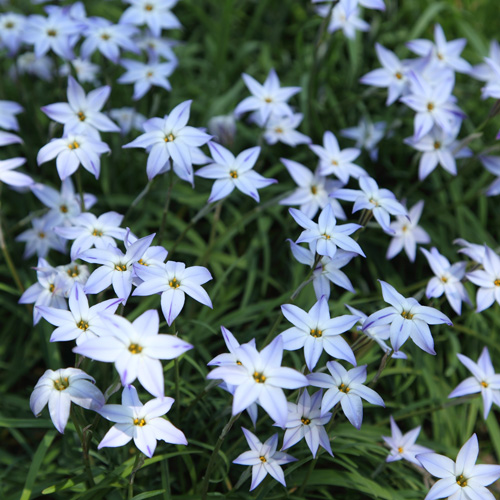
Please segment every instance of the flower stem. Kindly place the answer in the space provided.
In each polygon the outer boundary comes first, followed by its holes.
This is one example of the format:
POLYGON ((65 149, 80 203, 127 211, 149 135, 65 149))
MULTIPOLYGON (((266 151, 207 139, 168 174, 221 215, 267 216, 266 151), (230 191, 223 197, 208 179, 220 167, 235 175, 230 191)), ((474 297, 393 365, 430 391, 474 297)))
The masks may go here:
POLYGON ((71 417, 80 440, 81 441, 84 464, 85 471, 87 475, 87 484, 89 488, 94 487, 95 483, 91 469, 90 462, 90 458, 86 441, 83 435, 82 429, 80 424, 79 419, 75 410, 74 405, 71 405, 70 410, 71 417))
POLYGON ((145 187, 133 201, 125 214, 124 219, 127 219, 130 214, 132 211, 145 196, 149 191, 154 180, 155 179, 151 179, 146 185, 145 187))
POLYGON ((164 235, 166 224, 166 219, 170 204, 172 191, 174 182, 173 171, 173 166, 169 173, 169 186, 167 192, 166 199, 163 211, 162 216, 159 232, 158 241, 159 239, 159 245, 161 245, 164 235))
POLYGON ((206 500, 208 491, 209 484, 209 480, 217 459, 219 451, 226 436, 230 430, 233 425, 242 413, 237 413, 239 414, 233 415, 229 421, 223 429, 215 446, 207 466, 206 472, 202 482, 201 491, 201 499, 206 500))
POLYGON ((130 500, 134 497, 133 491, 133 487, 135 476, 137 472, 142 466, 144 463, 144 456, 142 452, 139 452, 136 457, 135 461, 130 477, 128 491, 128 499, 130 500))

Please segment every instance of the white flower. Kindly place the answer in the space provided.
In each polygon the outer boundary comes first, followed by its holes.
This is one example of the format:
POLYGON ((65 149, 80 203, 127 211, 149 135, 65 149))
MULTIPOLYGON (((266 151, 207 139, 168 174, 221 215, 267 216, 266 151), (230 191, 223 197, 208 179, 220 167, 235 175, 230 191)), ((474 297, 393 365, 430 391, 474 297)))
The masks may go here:
POLYGON ((266 124, 266 129, 263 136, 267 143, 273 145, 279 142, 281 142, 290 146, 294 147, 300 144, 309 144, 312 142, 309 137, 295 130, 299 126, 304 116, 300 113, 291 115, 281 116, 271 115, 266 124))
POLYGON ((477 292, 476 302, 477 304, 476 312, 482 311, 490 307, 495 301, 500 304, 500 258, 492 249, 485 245, 485 253, 482 262, 484 269, 473 271, 466 274, 467 279, 476 285, 480 287, 477 292))

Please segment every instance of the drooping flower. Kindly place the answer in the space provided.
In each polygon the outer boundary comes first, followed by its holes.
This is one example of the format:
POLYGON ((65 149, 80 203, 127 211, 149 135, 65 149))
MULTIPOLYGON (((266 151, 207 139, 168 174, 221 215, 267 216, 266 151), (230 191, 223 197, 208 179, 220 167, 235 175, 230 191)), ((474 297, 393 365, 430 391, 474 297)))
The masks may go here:
POLYGON ((122 405, 106 404, 98 412, 106 419, 117 423, 106 434, 99 444, 98 449, 105 447, 116 447, 123 446, 133 439, 137 448, 150 459, 153 455, 159 439, 171 444, 188 445, 184 434, 170 422, 162 417, 169 411, 175 399, 169 397, 156 398, 149 401, 144 405, 140 401, 134 386, 129 385, 122 390, 122 405))
POLYGON ((231 152, 222 146, 212 142, 208 142, 209 146, 214 162, 196 171, 196 175, 204 178, 215 179, 208 202, 211 203, 221 199, 227 196, 236 188, 245 194, 251 196, 255 201, 260 202, 258 190, 272 184, 278 182, 274 179, 267 179, 253 170, 253 168, 259 156, 261 148, 257 147, 251 148, 243 151, 235 157, 231 152))
POLYGON ((434 476, 440 478, 429 491, 424 500, 435 500, 445 498, 461 499, 494 500, 494 495, 486 488, 500 477, 500 466, 487 464, 483 465, 476 465, 479 449, 477 436, 474 434, 463 446, 457 456, 456 462, 445 456, 434 453, 417 454, 417 458, 425 469, 434 476))
POLYGON ((496 374, 489 354, 488 348, 485 346, 476 364, 468 357, 461 354, 457 355, 462 364, 472 373, 473 377, 468 378, 463 381, 450 393, 449 398, 453 398, 481 392, 484 408, 483 414, 485 421, 488 416, 493 402, 500 407, 500 374, 496 374))
POLYGON ((87 409, 98 411, 105 403, 104 397, 101 391, 96 387, 94 378, 79 369, 73 368, 67 368, 54 371, 49 369, 44 374, 38 381, 30 398, 30 407, 35 416, 39 415, 48 402, 50 417, 56 429, 63 434, 69 417, 71 402, 87 409))
POLYGON ((339 363, 334 361, 329 361, 326 365, 331 375, 323 373, 312 373, 307 375, 308 382, 313 386, 327 389, 323 397, 321 404, 321 414, 324 415, 339 402, 346 417, 352 425, 358 429, 361 428, 363 416, 363 408, 361 398, 372 404, 385 407, 384 403, 381 397, 372 389, 363 385, 367 376, 366 369, 366 365, 356 367, 348 371, 339 363))
POLYGON ((280 466, 298 460, 285 452, 277 451, 278 434, 275 434, 263 443, 252 433, 246 429, 242 427, 243 432, 250 448, 250 450, 239 455, 233 462, 240 465, 245 465, 252 466, 252 481, 250 491, 254 490, 262 481, 268 473, 285 487, 286 485, 283 471, 280 466))
POLYGON ((426 453, 433 453, 434 450, 415 444, 421 429, 420 426, 408 432, 403 435, 391 414, 390 419, 392 437, 381 436, 390 449, 390 452, 386 459, 386 462, 392 462, 404 459, 419 466, 421 465, 415 455, 426 453))

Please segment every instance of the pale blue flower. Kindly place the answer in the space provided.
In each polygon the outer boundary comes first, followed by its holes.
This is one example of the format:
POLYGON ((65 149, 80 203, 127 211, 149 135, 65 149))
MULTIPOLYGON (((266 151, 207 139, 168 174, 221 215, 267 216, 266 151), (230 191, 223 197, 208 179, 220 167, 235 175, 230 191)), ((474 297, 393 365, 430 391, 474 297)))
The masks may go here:
POLYGON ((159 37, 163 29, 178 29, 182 27, 177 17, 169 10, 174 7, 178 0, 124 0, 132 5, 126 9, 122 15, 119 22, 122 24, 131 24, 139 26, 147 25, 154 36, 159 37))
POLYGON ((477 291, 476 301, 477 305, 476 312, 480 312, 490 307, 495 301, 500 304, 500 257, 489 247, 484 244, 484 257, 482 261, 483 269, 473 271, 466 274, 467 279, 476 285, 480 287, 477 291))

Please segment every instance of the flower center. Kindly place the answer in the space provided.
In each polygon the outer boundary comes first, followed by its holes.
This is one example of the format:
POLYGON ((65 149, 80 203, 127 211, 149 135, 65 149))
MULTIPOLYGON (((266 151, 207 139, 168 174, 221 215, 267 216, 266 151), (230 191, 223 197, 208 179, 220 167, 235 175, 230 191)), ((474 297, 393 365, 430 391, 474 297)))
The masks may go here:
POLYGON ((53 293, 55 290, 55 286, 54 284, 50 284, 49 288, 49 292, 53 293))
POLYGON ((140 418, 135 418, 133 422, 134 424, 134 425, 142 427, 147 424, 144 418, 138 419, 140 418))
MULTIPOLYGON (((68 143, 68 147, 70 150, 77 149, 81 146, 80 145, 76 140, 69 144, 68 143)), ((85 115, 83 119, 80 116, 80 120, 82 121, 85 120, 85 115)), ((81 111, 79 114, 80 115, 81 111)))
POLYGON ((63 205, 60 206, 60 210, 62 213, 66 213, 68 212, 68 208, 67 206, 63 204, 63 205))
POLYGON ((283 129, 281 127, 277 127, 276 126, 275 131, 277 134, 281 134, 283 133, 283 129))
POLYGON ((317 188, 318 187, 314 185, 309 189, 311 189, 311 193, 314 195, 316 195, 318 190, 317 188))
POLYGON ((180 284, 180 282, 174 277, 173 279, 169 281, 169 286, 172 288, 179 288, 180 284))
POLYGON ((82 319, 78 324, 77 322, 77 327, 82 330, 85 331, 89 328, 89 324, 82 319))
POLYGON ((442 282, 446 284, 448 282, 448 278, 445 276, 443 276, 440 278, 442 282))
POLYGON ((401 453, 399 454, 403 453, 404 450, 403 447, 400 446, 398 449, 398 453, 401 453))
POLYGON ((408 230, 408 226, 406 225, 405 225, 401 228, 402 232, 406 232, 408 230))
POLYGON ((372 198, 370 198, 369 201, 371 204, 375 205, 375 207, 379 207, 380 206, 378 201, 372 198))
POLYGON ((271 97, 267 97, 264 99, 266 103, 270 103, 272 102, 272 98, 271 97))
POLYGON ((494 282, 495 287, 496 286, 500 286, 500 279, 496 279, 494 282))
POLYGON ((238 174, 235 170, 231 170, 229 173, 230 177, 234 179, 238 178, 238 174))
POLYGON ((80 110, 77 114, 78 117, 80 121, 85 121, 86 117, 84 113, 81 111, 80 110))
POLYGON ((127 270, 127 266, 124 264, 119 263, 115 265, 115 270, 118 271, 123 272, 127 270))
POLYGON ((337 160, 332 160, 331 163, 333 166, 338 166, 339 164, 337 160))
POLYGON ((236 362, 237 365, 242 366, 242 362, 238 360, 236 362))
POLYGON ((322 236, 324 238, 327 240, 330 240, 331 238, 331 236, 325 233, 323 233, 322 236))
POLYGON ((438 148, 439 150, 441 146, 441 142, 437 141, 435 141, 434 144, 434 149, 438 150, 438 148))
POLYGON ((69 388, 69 382, 68 377, 66 377, 62 379, 58 379, 53 381, 54 387, 56 390, 61 391, 65 390, 68 386, 69 388))
POLYGON ((264 463, 268 461, 267 460, 265 456, 260 456, 259 458, 263 464, 264 463))
POLYGON ((138 264, 145 266, 149 266, 148 265, 142 258, 140 260, 139 258, 138 264))
POLYGON ((38 237, 41 239, 44 239, 46 235, 45 234, 43 231, 41 231, 38 233, 38 237))
POLYGON ((456 481, 459 486, 462 487, 466 487, 467 485, 467 479, 465 479, 463 475, 459 475, 461 476, 456 477, 456 481))
POLYGON ((310 335, 316 338, 322 337, 322 330, 318 329, 311 329, 310 331, 310 335))
POLYGON ((50 37, 55 37, 57 35, 57 31, 54 29, 51 29, 47 30, 47 35, 50 37))
POLYGON ((408 311, 402 311, 401 316, 405 319, 411 320, 412 319, 414 315, 408 311))
POLYGON ((481 385, 482 387, 487 388, 489 385, 487 382, 483 381, 482 380, 481 385))
POLYGON ((103 234, 103 232, 97 229, 94 229, 92 233, 93 236, 101 237, 103 234))
POLYGON ((14 23, 11 21, 9 21, 5 23, 4 26, 7 29, 12 29, 14 27, 14 23))
POLYGON ((153 9, 153 5, 149 4, 147 4, 144 6, 144 10, 148 11, 152 11, 153 9))
POLYGON ((255 371, 253 375, 254 380, 258 383, 264 383, 266 379, 266 376, 262 373, 255 371))
POLYGON ((397 72, 396 71, 395 76, 398 80, 400 80, 404 77, 403 76, 401 72, 397 72))
POLYGON ((168 136, 165 136, 164 141, 167 142, 173 142, 175 140, 175 136, 174 138, 173 134, 169 134, 168 136))
POLYGON ((129 345, 128 350, 133 354, 138 354, 142 352, 143 348, 138 344, 133 343, 129 345))
POLYGON ((110 39, 110 35, 106 33, 104 33, 101 35, 101 39, 105 40, 105 41, 110 39))
POLYGON ((303 417, 302 416, 301 421, 304 425, 309 425, 311 421, 310 420, 309 418, 303 417))
POLYGON ((444 56, 440 53, 438 51, 437 56, 437 57, 439 60, 443 60, 444 58, 444 56))
POLYGON ((68 276, 72 277, 73 278, 78 277, 80 273, 79 269, 77 265, 76 265, 73 267, 68 269, 67 272, 68 276))
POLYGON ((427 107, 428 111, 432 111, 434 108, 435 107, 433 103, 431 102, 430 101, 427 105, 427 107))
POLYGON ((339 391, 344 393, 347 394, 350 390, 349 386, 348 388, 344 383, 341 383, 341 384, 338 388, 339 391))

